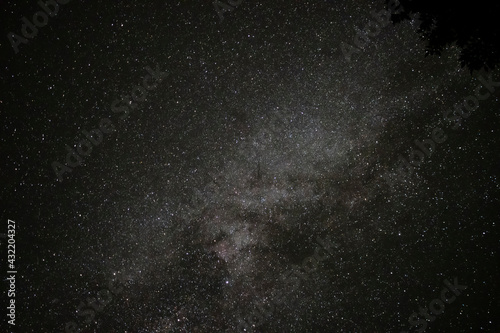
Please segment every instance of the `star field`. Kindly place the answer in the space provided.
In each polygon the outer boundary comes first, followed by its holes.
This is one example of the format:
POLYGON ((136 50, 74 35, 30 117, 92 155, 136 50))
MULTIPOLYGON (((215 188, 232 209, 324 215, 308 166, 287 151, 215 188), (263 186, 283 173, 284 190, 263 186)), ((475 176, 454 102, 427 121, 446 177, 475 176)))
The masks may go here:
MULTIPOLYGON (((440 56, 425 56, 425 43, 416 33, 415 21, 387 25, 348 61, 340 48, 342 43, 354 44, 355 34, 373 18, 370 12, 384 10, 382 1, 273 1, 268 3, 244 0, 220 18, 212 1, 156 1, 148 3, 78 2, 59 4, 59 12, 15 54, 7 37, 2 39, 2 81, 6 83, 1 96, 2 220, 16 220, 17 265, 16 326, 3 325, 13 332, 417 332, 421 331, 408 318, 429 306, 433 319, 423 319, 429 332, 498 331, 498 201, 499 181, 498 142, 499 72, 471 73, 458 64, 456 47, 450 47, 440 56), (447 139, 435 145, 410 175, 396 175, 402 158, 410 159, 419 142, 431 137, 438 126, 447 139), (442 113, 474 95, 477 87, 488 95, 456 128, 442 113), (445 306, 445 311, 434 316, 430 304, 454 278, 467 287, 445 306), (88 155, 69 163, 67 155, 77 151, 82 140, 99 141, 88 155), (84 134, 100 128, 103 137, 84 134), (54 161, 72 170, 54 170, 54 161)), ((40 5, 2 2, 5 33, 21 34, 21 16, 32 17, 40 5)))

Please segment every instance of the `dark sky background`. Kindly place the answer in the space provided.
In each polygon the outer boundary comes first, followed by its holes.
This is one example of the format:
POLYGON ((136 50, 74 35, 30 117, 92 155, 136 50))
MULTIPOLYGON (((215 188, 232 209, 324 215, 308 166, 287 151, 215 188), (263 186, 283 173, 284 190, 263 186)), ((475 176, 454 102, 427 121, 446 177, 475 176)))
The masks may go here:
MULTIPOLYGON (((2 303, 1 332, 78 332, 131 332, 239 332, 244 318, 248 323, 257 303, 266 305, 279 291, 284 295, 282 304, 251 329, 256 332, 419 332, 423 327, 410 325, 408 317, 440 296, 445 279, 468 287, 425 328, 427 332, 499 332, 499 136, 499 86, 456 128, 442 118, 444 112, 474 93, 481 75, 500 82, 499 69, 485 75, 460 68, 456 48, 450 47, 440 56, 424 57, 425 43, 415 32, 415 22, 387 25, 349 62, 341 51, 342 43, 352 44, 357 31, 373 20, 370 11, 384 9, 384 1, 244 1, 220 19, 211 1, 70 1, 15 54, 6 35, 10 32, 20 34, 23 15, 29 18, 41 8, 36 2, 2 1, 2 14, 0 111, 2 131, 0 140, 2 293, 7 292, 7 218, 16 221, 16 327, 7 324, 7 298, 2 303), (66 163, 67 147, 73 148, 106 117, 116 130, 103 135, 102 142, 59 182, 51 163, 66 163), (430 138, 435 127, 441 128, 446 136, 414 172, 390 185, 386 176, 398 168, 400 155, 407 158, 420 141, 430 138), (124 120, 111 106, 142 83, 148 66, 167 73, 124 120), (317 236, 339 245, 304 280, 294 277, 295 290, 281 277, 315 253, 317 236), (97 311, 87 303, 98 294, 113 298, 97 311)), ((132 105, 126 100, 117 106, 132 105)))

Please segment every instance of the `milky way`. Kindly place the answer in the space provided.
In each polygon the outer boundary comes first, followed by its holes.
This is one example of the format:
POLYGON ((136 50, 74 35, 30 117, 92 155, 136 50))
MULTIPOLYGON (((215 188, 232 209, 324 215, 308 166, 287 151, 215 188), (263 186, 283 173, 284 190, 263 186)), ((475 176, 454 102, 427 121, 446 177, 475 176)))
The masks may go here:
MULTIPOLYGON (((496 227, 498 196, 497 162, 498 92, 492 94, 456 131, 443 122, 442 112, 474 92, 479 76, 459 67, 454 46, 438 57, 424 57, 425 44, 415 32, 415 21, 386 27, 348 61, 340 49, 341 43, 352 43, 357 31, 372 19, 370 11, 383 9, 383 2, 358 1, 354 3, 322 1, 312 4, 284 1, 260 4, 246 0, 225 14, 222 23, 211 2, 174 1, 163 4, 67 3, 37 38, 29 41, 2 72, 12 85, 12 99, 4 97, 5 190, 8 207, 3 214, 19 225, 19 251, 25 259, 19 270, 23 285, 16 300, 25 307, 18 314, 22 332, 70 332, 74 326, 85 332, 239 332, 242 327, 255 332, 395 332, 410 330, 409 316, 438 295, 444 280, 456 277, 470 288, 431 325, 437 331, 457 331, 466 327, 495 331, 494 300, 498 270, 498 234, 496 227), (60 183, 50 164, 66 156, 65 146, 74 147, 84 131, 95 127, 105 117, 117 127, 60 183), (406 156, 438 126, 442 126, 448 138, 418 170, 391 187, 386 176, 398 168, 399 156, 406 156), (110 106, 144 78, 146 66, 157 67, 168 74, 123 121, 110 106), (113 297, 99 312, 86 304, 99 293, 113 297), (283 302, 260 320, 257 308, 269 309, 279 293, 283 302), (324 255, 312 271, 302 266, 320 255, 324 255)), ((18 26, 18 16, 33 10, 9 5, 11 30, 18 26)))

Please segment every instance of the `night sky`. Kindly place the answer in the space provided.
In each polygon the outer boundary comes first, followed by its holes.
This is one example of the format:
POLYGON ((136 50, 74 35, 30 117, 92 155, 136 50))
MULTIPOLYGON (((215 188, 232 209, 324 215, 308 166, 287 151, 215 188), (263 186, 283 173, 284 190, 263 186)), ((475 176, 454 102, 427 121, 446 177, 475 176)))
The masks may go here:
POLYGON ((2 17, 0 115, 1 238, 2 311, 1 332, 97 332, 101 333, 206 332, 500 332, 499 179, 500 70, 472 73, 459 65, 457 49, 452 45, 440 55, 425 56, 426 43, 416 32, 416 20, 394 25, 370 14, 384 10, 385 0, 243 1, 63 1, 29 39, 22 37, 23 16, 30 22, 42 8, 36 1, 0 1, 2 17), (8 239, 15 239, 15 298, 7 296, 9 288, 8 239), (360 39, 360 30, 379 19, 379 25, 365 43, 360 39), (9 323, 9 300, 15 299, 15 326, 9 323), (13 47, 9 38, 12 32, 24 40, 13 47), (15 221, 15 238, 8 231, 8 220, 15 221))

